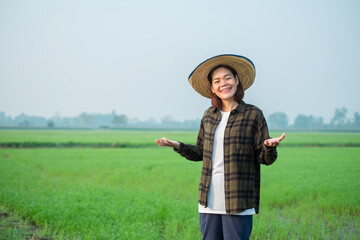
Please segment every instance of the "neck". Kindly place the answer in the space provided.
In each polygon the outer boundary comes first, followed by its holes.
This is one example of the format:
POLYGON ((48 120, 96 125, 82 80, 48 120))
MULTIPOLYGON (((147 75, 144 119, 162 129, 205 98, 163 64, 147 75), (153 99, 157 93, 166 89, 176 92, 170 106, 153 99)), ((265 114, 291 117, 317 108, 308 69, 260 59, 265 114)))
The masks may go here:
POLYGON ((222 106, 221 110, 225 112, 229 112, 235 109, 239 104, 239 103, 233 100, 231 101, 222 100, 222 106))

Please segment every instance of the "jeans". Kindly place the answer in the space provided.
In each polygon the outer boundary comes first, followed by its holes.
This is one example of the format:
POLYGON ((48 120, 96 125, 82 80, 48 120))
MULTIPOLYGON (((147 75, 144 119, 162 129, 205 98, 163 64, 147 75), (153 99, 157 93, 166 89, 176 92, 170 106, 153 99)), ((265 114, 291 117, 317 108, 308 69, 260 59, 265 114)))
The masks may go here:
POLYGON ((250 236, 252 230, 253 216, 251 215, 234 215, 214 214, 200 213, 200 229, 204 240, 248 240, 250 236))

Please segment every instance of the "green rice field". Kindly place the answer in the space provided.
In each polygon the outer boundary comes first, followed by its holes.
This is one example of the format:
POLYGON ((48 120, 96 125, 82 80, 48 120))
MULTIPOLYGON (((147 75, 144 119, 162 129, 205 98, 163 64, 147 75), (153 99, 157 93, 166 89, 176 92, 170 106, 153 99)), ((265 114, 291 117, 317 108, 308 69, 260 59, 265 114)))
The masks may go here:
MULTIPOLYGON (((158 147, 153 140, 162 136, 191 143, 196 142, 196 131, 121 131, 87 130, 81 131, 59 130, 0 130, 0 143, 17 143, 0 149, 0 214, 6 210, 23 219, 25 225, 30 224, 37 227, 36 238, 42 239, 201 239, 197 209, 197 192, 201 168, 201 162, 188 161, 177 154, 172 149, 158 147), (60 147, 55 144, 67 142, 78 143, 92 143, 77 147, 60 147), (23 147, 19 143, 43 143, 42 147, 23 147), (114 147, 93 147, 98 143, 119 143, 114 147), (56 143, 47 148, 45 143, 56 143)), ((254 224, 251 239, 360 239, 360 133, 316 132, 289 132, 278 150, 279 158, 272 166, 262 166, 260 215, 254 215, 254 224)), ((21 226, 5 225, 6 218, 0 218, 0 239, 31 239, 32 235, 22 231, 21 226)), ((275 131, 272 136, 281 135, 275 131)))
MULTIPOLYGON (((10 130, 0 129, 0 145, 6 143, 42 143, 44 147, 46 144, 77 143, 81 145, 105 143, 112 144, 125 144, 125 146, 146 147, 156 147, 153 143, 154 139, 164 136, 173 139, 190 143, 196 143, 197 131, 155 131, 145 130, 141 131, 129 130, 30 130, 10 130)), ((293 146, 297 147, 302 146, 353 146, 360 147, 360 132, 343 132, 339 134, 338 132, 288 132, 286 136, 286 141, 282 141, 282 146, 293 146)), ((282 132, 272 132, 270 136, 275 137, 280 136, 282 132)))

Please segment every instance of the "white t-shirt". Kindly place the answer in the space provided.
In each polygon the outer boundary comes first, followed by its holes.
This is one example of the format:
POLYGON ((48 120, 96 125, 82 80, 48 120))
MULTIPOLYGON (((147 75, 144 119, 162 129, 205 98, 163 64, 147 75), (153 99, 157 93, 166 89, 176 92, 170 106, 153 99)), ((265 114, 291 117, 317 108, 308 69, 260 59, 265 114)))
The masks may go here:
MULTIPOLYGON (((212 175, 211 179, 208 193, 207 198, 208 207, 205 207, 199 204, 199 213, 224 214, 226 214, 225 205, 224 175, 224 134, 230 112, 221 112, 221 120, 218 125, 215 132, 214 137, 213 149, 212 158, 212 175)), ((255 214, 255 209, 253 208, 240 213, 234 214, 235 215, 251 215, 255 214)))

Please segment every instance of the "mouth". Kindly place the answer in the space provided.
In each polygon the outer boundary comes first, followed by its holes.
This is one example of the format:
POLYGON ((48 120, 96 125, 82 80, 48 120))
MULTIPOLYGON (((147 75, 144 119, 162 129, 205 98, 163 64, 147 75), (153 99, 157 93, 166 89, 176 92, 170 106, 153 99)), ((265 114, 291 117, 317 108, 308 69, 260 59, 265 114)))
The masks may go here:
POLYGON ((227 87, 223 89, 219 92, 223 93, 227 93, 233 88, 229 87, 227 87))

